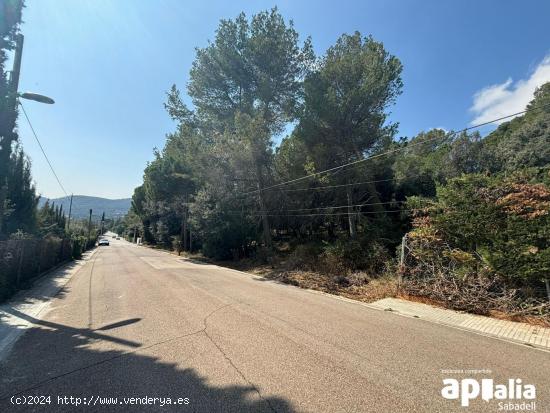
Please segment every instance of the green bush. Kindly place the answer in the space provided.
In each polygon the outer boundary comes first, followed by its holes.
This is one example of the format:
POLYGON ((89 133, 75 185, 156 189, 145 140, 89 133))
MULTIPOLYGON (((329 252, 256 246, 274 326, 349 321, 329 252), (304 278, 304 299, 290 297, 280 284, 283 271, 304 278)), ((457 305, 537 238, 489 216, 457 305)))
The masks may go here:
POLYGON ((191 224, 194 229, 195 240, 200 246, 203 254, 208 257, 216 259, 226 259, 241 258, 250 254, 256 239, 256 218, 244 216, 231 212, 239 207, 227 203, 223 200, 215 200, 213 193, 207 190, 203 190, 198 193, 190 207, 191 224))
POLYGON ((33 278, 59 264, 71 258, 72 254, 71 244, 69 240, 55 237, 48 237, 41 239, 31 239, 27 238, 21 239, 14 239, 6 241, 0 241, 0 300, 8 297, 18 289, 23 287, 31 282, 33 278))
POLYGON ((438 204, 430 215, 434 227, 451 246, 480 257, 497 273, 514 280, 541 281, 550 274, 550 190, 545 184, 532 181, 529 176, 519 175, 506 178, 490 178, 478 175, 469 175, 449 181, 448 185, 438 189, 438 204))
POLYGON ((72 250, 72 257, 76 259, 81 258, 83 252, 85 251, 86 247, 87 241, 86 237, 82 236, 73 236, 71 240, 72 250))
POLYGON ((319 243, 307 243, 303 244, 297 245, 293 250, 286 262, 286 267, 290 270, 298 269, 302 270, 313 271, 317 270, 319 266, 319 257, 323 250, 323 246, 319 243))
POLYGON ((405 289, 408 293, 445 301, 451 308, 485 313, 493 309, 512 312, 538 308, 547 301, 544 282, 550 275, 550 190, 545 181, 549 175, 548 169, 523 171, 507 177, 490 177, 479 175, 467 175, 449 181, 447 185, 438 187, 438 200, 414 218, 415 229, 408 234, 408 251, 405 272, 405 289))
POLYGON ((387 249, 380 243, 375 241, 346 239, 347 240, 339 240, 333 244, 330 244, 325 247, 321 257, 325 272, 334 274, 337 273, 346 273, 353 271, 365 270, 374 274, 380 273, 384 268, 386 262, 390 259, 390 255, 387 249))

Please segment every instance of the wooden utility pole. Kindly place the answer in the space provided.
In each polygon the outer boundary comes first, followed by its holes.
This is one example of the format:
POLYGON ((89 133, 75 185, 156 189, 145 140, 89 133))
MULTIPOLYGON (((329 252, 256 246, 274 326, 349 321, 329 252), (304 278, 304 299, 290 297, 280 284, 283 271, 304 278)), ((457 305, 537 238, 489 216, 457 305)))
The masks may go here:
POLYGON ((88 243, 90 239, 91 229, 92 212, 92 209, 90 209, 89 212, 88 230, 88 243))
POLYGON ((269 221, 267 215, 263 191, 264 184, 260 165, 256 161, 256 168, 258 183, 258 191, 259 195, 258 197, 259 201, 262 220, 263 234, 264 242, 266 248, 271 249, 272 247, 271 231, 269 221))
POLYGON ((187 223, 188 215, 188 198, 186 194, 185 199, 185 201, 183 211, 183 250, 186 251, 188 250, 187 235, 188 227, 187 223))
POLYGON ((349 185, 346 189, 347 200, 348 204, 348 214, 349 234, 352 239, 356 238, 357 233, 357 229, 356 216, 353 205, 353 197, 352 190, 349 185))
POLYGON ((105 212, 103 212, 101 220, 101 225, 100 236, 104 235, 103 234, 104 228, 105 215, 105 212))
POLYGON ((180 240, 178 250, 178 255, 180 255, 181 251, 187 251, 187 219, 188 197, 189 196, 185 195, 182 205, 181 224, 180 236, 180 240))

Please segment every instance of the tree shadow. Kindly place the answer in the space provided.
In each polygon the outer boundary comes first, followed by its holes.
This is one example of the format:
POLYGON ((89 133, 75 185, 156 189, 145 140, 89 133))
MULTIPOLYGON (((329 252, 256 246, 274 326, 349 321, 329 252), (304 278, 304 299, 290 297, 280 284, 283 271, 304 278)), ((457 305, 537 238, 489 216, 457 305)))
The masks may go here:
POLYGON ((179 261, 187 263, 191 263, 199 265, 205 265, 216 266, 216 264, 209 259, 207 258, 202 258, 198 257, 192 258, 186 257, 182 257, 178 259, 179 261))
MULTIPOLYGON (((190 359, 203 355, 196 345, 176 354, 185 354, 185 360, 179 360, 171 350, 175 346, 187 346, 189 340, 198 340, 206 338, 205 330, 192 331, 186 334, 156 343, 140 343, 115 337, 108 334, 126 326, 141 321, 137 319, 125 320, 95 329, 76 328, 48 321, 34 319, 23 314, 13 314, 33 323, 32 327, 21 337, 5 360, 0 363, 0 411, 20 412, 27 411, 63 412, 84 409, 107 411, 250 412, 294 412, 291 404, 283 398, 262 396, 253 384, 218 386, 212 384, 191 367, 190 359), (26 396, 51 396, 51 404, 33 406, 12 404, 11 399, 13 395, 26 396), (58 404, 58 395, 79 398, 81 405, 58 404), (164 398, 164 405, 142 404, 145 397, 164 398), (187 398, 189 404, 165 404, 168 396, 172 402, 187 398), (128 405, 124 398, 140 398, 138 404, 128 405), (162 361, 153 354, 162 352, 171 362, 162 361), (84 401, 95 400, 96 406, 86 406, 84 401), (111 398, 111 405, 105 405, 106 398, 111 398)), ((233 367, 222 365, 224 358, 220 355, 218 363, 221 372, 233 367)), ((247 381, 239 379, 241 372, 235 371, 235 375, 241 383, 247 381)))
POLYGON ((54 330, 63 331, 74 336, 80 336, 85 337, 91 340, 103 340, 108 341, 126 346, 135 348, 140 347, 140 344, 131 340, 127 340, 109 336, 101 333, 97 333, 97 331, 109 330, 138 322, 142 319, 136 318, 121 321, 104 326, 97 329, 79 328, 71 327, 45 320, 41 320, 26 314, 14 308, 8 308, 3 310, 4 312, 20 319, 28 322, 36 326, 42 326, 54 330))

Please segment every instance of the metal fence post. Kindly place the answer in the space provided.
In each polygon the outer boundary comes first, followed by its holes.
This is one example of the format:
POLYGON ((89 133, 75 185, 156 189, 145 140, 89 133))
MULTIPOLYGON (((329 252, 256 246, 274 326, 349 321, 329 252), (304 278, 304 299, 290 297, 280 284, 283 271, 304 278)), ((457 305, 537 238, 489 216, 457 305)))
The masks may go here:
POLYGON ((21 274, 23 261, 24 253, 25 247, 24 249, 25 243, 24 241, 21 241, 21 245, 19 257, 18 269, 17 273, 16 282, 16 287, 19 288, 21 279, 21 274))
POLYGON ((402 238, 400 253, 400 262, 398 270, 397 290, 399 291, 401 287, 403 279, 403 275, 405 268, 405 258, 406 242, 407 234, 405 234, 402 238))

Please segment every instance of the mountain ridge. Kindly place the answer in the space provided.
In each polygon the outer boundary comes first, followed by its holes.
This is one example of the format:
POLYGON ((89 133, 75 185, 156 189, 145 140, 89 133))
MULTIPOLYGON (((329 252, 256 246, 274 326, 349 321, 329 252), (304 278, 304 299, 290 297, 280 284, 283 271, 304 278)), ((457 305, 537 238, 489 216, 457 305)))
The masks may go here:
MULTIPOLYGON (((84 195, 73 195, 73 200, 71 216, 76 219, 87 218, 89 215, 89 210, 92 209, 92 217, 100 217, 105 212, 105 218, 119 218, 125 215, 131 207, 131 198, 125 198, 113 199, 84 195)), ((70 197, 49 198, 41 196, 39 199, 39 207, 41 207, 48 201, 57 205, 62 205, 65 214, 68 214, 70 205, 70 197)))

